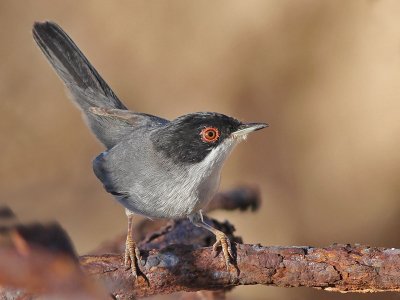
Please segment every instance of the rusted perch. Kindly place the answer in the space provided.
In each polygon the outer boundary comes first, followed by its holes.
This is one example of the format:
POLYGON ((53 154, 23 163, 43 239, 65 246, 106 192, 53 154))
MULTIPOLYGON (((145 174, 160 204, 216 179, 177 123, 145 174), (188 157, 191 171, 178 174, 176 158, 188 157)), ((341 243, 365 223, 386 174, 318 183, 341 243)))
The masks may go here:
MULTIPOLYGON (((13 213, 9 208, 0 206, 0 299, 35 299, 41 295, 45 295, 57 299, 110 299, 111 295, 107 293, 105 289, 83 274, 72 244, 67 234, 58 224, 20 224, 13 213)), ((135 229, 135 237, 141 240, 140 246, 142 250, 160 249, 172 244, 188 244, 198 248, 208 246, 214 237, 207 231, 193 226, 187 219, 168 222, 164 221, 151 222, 145 219, 135 229)), ((249 208, 253 211, 257 209, 260 203, 260 199, 258 189, 254 187, 241 187, 236 189, 216 195, 208 210, 219 209, 236 209, 245 210, 249 208)), ((109 253, 124 253, 126 233, 102 245, 94 252, 98 254, 109 253)), ((241 238, 232 236, 234 229, 228 222, 223 223, 216 222, 215 226, 229 235, 232 241, 241 242, 241 238)), ((209 295, 208 299, 222 299, 225 289, 217 292, 203 292, 202 297, 209 295)), ((130 289, 119 295, 131 294, 130 289)))
POLYGON ((296 287, 303 286, 341 292, 365 292, 400 291, 400 249, 373 248, 366 246, 335 245, 324 248, 302 247, 264 247, 257 245, 237 244, 236 248, 238 273, 233 267, 228 273, 221 258, 213 258, 211 247, 192 250, 191 246, 171 246, 162 250, 143 251, 142 268, 149 282, 140 277, 134 285, 130 273, 124 270, 121 255, 84 256, 80 258, 81 265, 86 272, 102 280, 115 296, 123 298, 130 296, 142 297, 157 294, 170 293, 180 291, 190 291, 218 289, 239 285, 261 284, 285 287, 296 287))
MULTIPOLYGON (((111 294, 118 299, 125 299, 183 291, 218 290, 221 298, 223 291, 238 285, 260 284, 287 287, 304 286, 342 292, 363 292, 400 291, 400 249, 373 248, 366 246, 335 245, 326 248, 300 247, 266 247, 242 244, 240 238, 233 235, 234 227, 227 222, 222 223, 212 220, 214 226, 225 232, 236 245, 234 249, 237 253, 237 267, 227 271, 221 257, 213 258, 211 246, 216 238, 206 230, 193 226, 187 219, 171 221, 167 223, 143 221, 137 228, 137 236, 141 241, 139 245, 143 258, 141 268, 148 279, 147 283, 141 276, 135 284, 129 270, 125 270, 121 255, 125 245, 125 234, 102 245, 90 255, 79 258, 79 266, 68 237, 63 230, 56 230, 58 226, 20 225, 8 225, 0 219, 0 298, 31 299, 43 294, 70 299, 77 295, 89 299, 110 299, 111 294), (80 270, 105 283, 104 287, 84 275, 80 270), (69 253, 71 257, 67 259, 63 256, 69 253)), ((245 193, 234 192, 221 195, 214 208, 239 207, 257 207, 259 201, 257 192, 245 193)))

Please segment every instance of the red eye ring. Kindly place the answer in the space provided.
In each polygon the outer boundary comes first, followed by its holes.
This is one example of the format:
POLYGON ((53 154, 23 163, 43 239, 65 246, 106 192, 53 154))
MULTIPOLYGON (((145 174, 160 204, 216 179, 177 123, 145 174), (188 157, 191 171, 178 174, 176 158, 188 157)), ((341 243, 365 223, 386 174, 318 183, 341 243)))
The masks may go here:
POLYGON ((200 134, 203 142, 212 143, 217 141, 220 135, 219 131, 217 128, 213 127, 207 127, 203 129, 202 130, 200 134))

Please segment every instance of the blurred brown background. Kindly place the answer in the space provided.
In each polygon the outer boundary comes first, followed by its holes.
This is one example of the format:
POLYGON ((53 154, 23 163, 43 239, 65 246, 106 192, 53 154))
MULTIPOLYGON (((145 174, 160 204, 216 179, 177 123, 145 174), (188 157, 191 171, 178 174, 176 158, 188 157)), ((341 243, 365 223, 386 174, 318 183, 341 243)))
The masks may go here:
MULTIPOLYGON (((246 243, 261 243, 265 245, 307 245, 322 246, 334 243, 363 243, 377 246, 400 247, 400 32, 400 1, 294 1, 67 1, 4 1, 0 3, 0 138, 1 142, 0 171, 0 201, 9 205, 22 220, 57 220, 67 229, 80 253, 84 253, 105 240, 125 230, 126 220, 123 210, 104 190, 91 171, 91 160, 103 149, 87 129, 78 111, 67 98, 62 84, 36 46, 31 36, 31 26, 35 20, 54 20, 66 30, 120 97, 131 109, 171 118, 193 111, 218 111, 248 121, 266 121, 271 127, 252 136, 235 150, 224 169, 221 190, 244 183, 257 184, 262 188, 263 206, 257 214, 215 213, 214 218, 231 220, 246 243)), ((238 288, 228 295, 234 299, 350 299, 398 299, 396 294, 364 295, 343 295, 305 289, 289 289, 255 286, 238 288)))

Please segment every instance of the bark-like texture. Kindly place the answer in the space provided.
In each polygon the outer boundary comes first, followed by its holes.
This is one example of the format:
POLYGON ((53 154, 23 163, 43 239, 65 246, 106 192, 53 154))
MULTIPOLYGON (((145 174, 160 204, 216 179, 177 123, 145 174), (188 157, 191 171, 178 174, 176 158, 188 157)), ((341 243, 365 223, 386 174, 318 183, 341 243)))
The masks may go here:
MULTIPOLYGON (((234 264, 227 271, 221 253, 215 258, 211 246, 216 238, 208 231, 194 226, 187 219, 157 223, 161 228, 146 220, 139 224, 136 229, 136 236, 140 238, 139 246, 142 255, 141 266, 142 276, 135 282, 129 270, 125 270, 122 255, 125 244, 125 234, 102 245, 90 255, 83 256, 78 259, 67 235, 57 224, 43 225, 22 225, 17 223, 11 211, 0 208, 0 299, 33 299, 40 295, 46 295, 58 299, 75 299, 79 298, 92 299, 130 299, 176 292, 210 290, 214 292, 203 292, 199 298, 197 294, 185 295, 186 299, 223 299, 226 291, 238 285, 262 284, 284 287, 293 287, 304 286, 342 292, 361 292, 400 291, 400 249, 376 248, 358 245, 335 245, 324 248, 304 247, 269 247, 241 244, 241 238, 233 236, 234 227, 227 222, 221 223, 214 220, 206 219, 215 227, 225 232, 233 243, 236 256, 234 264)), ((256 207, 259 203, 256 191, 244 192, 234 192, 220 195, 214 208, 235 207, 229 200, 236 204, 236 208, 256 207)))
POLYGON ((142 270, 148 281, 141 277, 135 284, 130 273, 124 270, 121 255, 82 256, 80 260, 85 271, 104 281, 111 290, 113 294, 123 298, 130 296, 139 297, 181 291, 191 291, 215 289, 221 289, 238 285, 261 284, 285 287, 297 287, 301 286, 325 289, 331 291, 350 292, 400 291, 400 249, 373 248, 366 246, 334 245, 326 248, 300 247, 264 247, 257 245, 236 244, 237 260, 237 269, 232 267, 228 272, 221 257, 214 258, 210 247, 193 250, 193 247, 178 245, 159 250, 143 251, 142 270))

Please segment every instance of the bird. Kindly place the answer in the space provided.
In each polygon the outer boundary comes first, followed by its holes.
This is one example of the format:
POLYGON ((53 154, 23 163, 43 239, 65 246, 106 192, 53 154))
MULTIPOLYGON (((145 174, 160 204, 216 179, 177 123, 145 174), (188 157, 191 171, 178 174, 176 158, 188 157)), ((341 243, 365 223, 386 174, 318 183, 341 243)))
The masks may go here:
POLYGON ((93 171, 104 187, 125 209, 128 221, 128 228, 125 246, 124 265, 137 280, 140 269, 141 258, 139 250, 133 236, 133 219, 135 215, 141 215, 151 219, 171 219, 188 218, 196 226, 201 227, 213 233, 217 237, 212 249, 216 252, 221 247, 222 257, 227 269, 234 260, 231 243, 226 234, 210 225, 204 220, 202 210, 209 202, 219 187, 222 166, 236 145, 246 138, 249 133, 268 127, 267 123, 245 123, 224 114, 213 112, 199 112, 186 114, 170 120, 153 115, 129 110, 116 95, 64 30, 56 23, 48 21, 34 23, 32 30, 33 37, 38 46, 66 86, 73 101, 78 107, 91 130, 106 149, 93 160, 93 171))

